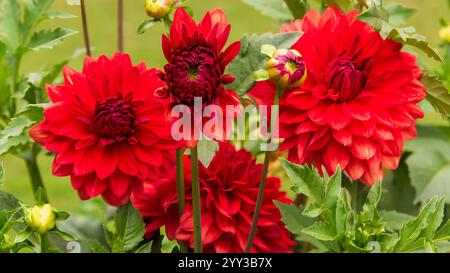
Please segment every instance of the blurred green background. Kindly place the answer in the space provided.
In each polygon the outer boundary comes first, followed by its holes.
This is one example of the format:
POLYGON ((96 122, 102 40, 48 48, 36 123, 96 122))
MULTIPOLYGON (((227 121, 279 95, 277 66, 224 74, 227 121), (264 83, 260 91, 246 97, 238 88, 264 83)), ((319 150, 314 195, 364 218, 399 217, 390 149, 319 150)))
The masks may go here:
MULTIPOLYGON (((148 66, 161 68, 164 64, 164 60, 161 49, 161 33, 165 30, 161 23, 142 35, 138 35, 136 31, 138 26, 146 17, 144 7, 144 0, 125 0, 124 24, 125 36, 125 49, 132 57, 135 62, 146 61, 148 66)), ((278 30, 279 23, 275 20, 261 15, 254 9, 238 0, 192 0, 187 4, 193 8, 196 20, 200 19, 207 10, 214 8, 223 8, 232 26, 231 40, 237 40, 243 33, 253 33, 274 32, 278 30)), ((116 50, 117 39, 116 30, 117 26, 116 17, 117 7, 116 0, 86 0, 91 43, 94 48, 93 55, 103 54, 110 55, 116 50)), ((416 13, 411 19, 409 24, 414 25, 419 33, 426 36, 432 45, 437 45, 439 41, 438 32, 440 27, 439 18, 450 19, 450 14, 445 0, 393 0, 385 2, 397 2, 416 9, 416 13)), ((71 57, 78 49, 83 48, 83 41, 81 32, 67 39, 53 50, 44 50, 26 55, 23 64, 23 72, 31 72, 67 59, 71 59, 69 64, 77 70, 81 69, 82 57, 71 57)), ((51 158, 42 154, 39 162, 44 181, 48 191, 50 201, 59 209, 73 210, 81 205, 76 193, 72 188, 69 179, 51 176, 51 158)), ((3 189, 14 194, 24 202, 33 202, 30 184, 24 162, 11 156, 3 158, 6 171, 3 189)), ((81 18, 76 18, 65 20, 52 20, 51 24, 58 25, 81 31, 81 18)), ((79 6, 68 6, 65 0, 56 0, 53 9, 67 11, 79 16, 79 6)), ((426 122, 436 120, 432 116, 426 122)), ((426 65, 438 65, 432 62, 426 65)))

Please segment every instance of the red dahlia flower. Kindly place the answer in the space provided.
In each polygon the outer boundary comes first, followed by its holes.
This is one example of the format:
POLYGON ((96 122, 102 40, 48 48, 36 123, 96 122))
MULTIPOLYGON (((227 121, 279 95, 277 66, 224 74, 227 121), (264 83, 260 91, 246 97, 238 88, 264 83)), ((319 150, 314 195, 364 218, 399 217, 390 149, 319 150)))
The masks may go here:
MULTIPOLYGON (((202 97, 202 106, 213 104, 221 106, 225 114, 225 105, 238 105, 240 101, 236 93, 222 86, 234 81, 233 76, 224 74, 225 68, 235 57, 239 53, 240 47, 239 41, 233 43, 222 52, 230 33, 231 27, 228 23, 222 10, 216 9, 208 12, 197 26, 193 19, 187 14, 183 8, 178 8, 175 13, 169 37, 164 35, 162 40, 164 55, 169 63, 164 68, 165 72, 161 76, 167 83, 167 88, 158 90, 156 94, 163 97, 170 96, 172 105, 182 104, 190 107, 194 106, 194 97, 202 97)), ((217 128, 213 135, 206 135, 213 139, 224 140, 223 128, 217 128)), ((195 120, 193 128, 197 129, 199 120, 195 120)), ((191 146, 196 142, 190 142, 191 146)))
MULTIPOLYGON (((221 143, 219 150, 208 168, 200 165, 201 200, 202 210, 202 238, 205 252, 243 252, 249 235, 260 179, 262 166, 256 164, 250 153, 244 150, 236 151, 229 143, 221 143)), ((176 173, 174 168, 170 177, 154 181, 147 181, 144 185, 144 190, 140 193, 136 193, 132 199, 134 205, 142 214, 147 224, 146 229, 146 237, 151 238, 156 230, 165 224, 168 238, 188 243, 193 249, 193 220, 191 202, 191 178, 189 157, 185 157, 184 161, 187 205, 181 218, 182 223, 178 224, 176 184, 176 173)), ((280 190, 280 179, 275 177, 268 177, 266 183, 266 190, 257 232, 251 252, 290 252, 290 247, 295 246, 281 220, 281 215, 271 200, 277 200, 286 203, 290 202, 280 190)))
MULTIPOLYGON (((301 87, 287 91, 280 103, 280 136, 285 139, 280 149, 289 150, 289 160, 302 164, 313 163, 317 166, 324 166, 329 174, 334 173, 338 164, 354 180, 360 179, 364 184, 371 185, 383 177, 382 167, 397 169, 404 142, 416 136, 415 120, 423 117, 423 113, 417 104, 426 97, 426 90, 419 80, 422 75, 412 54, 401 52, 402 45, 389 39, 385 40, 369 25, 356 19, 357 12, 352 12, 346 15, 335 8, 329 8, 321 15, 312 9, 303 20, 294 22, 304 34, 292 48, 298 50, 303 56, 309 75, 301 87)), ((274 86, 267 82, 257 83, 251 93, 260 97, 267 103, 267 99, 274 91, 274 86)))
POLYGON ((170 126, 166 123, 161 102, 153 96, 154 90, 166 85, 158 77, 158 69, 147 69, 144 63, 133 66, 128 55, 117 53, 110 59, 103 55, 96 59, 86 57, 82 73, 65 66, 63 72, 65 84, 54 86, 47 86, 47 92, 52 103, 44 112, 45 119, 30 130, 31 136, 49 150, 56 153, 53 164, 53 174, 59 176, 70 176, 73 187, 77 190, 80 198, 84 200, 100 195, 111 205, 121 205, 127 202, 132 191, 141 188, 143 179, 149 176, 160 175, 159 170, 167 159, 165 155, 177 147, 177 142, 171 141, 170 126))

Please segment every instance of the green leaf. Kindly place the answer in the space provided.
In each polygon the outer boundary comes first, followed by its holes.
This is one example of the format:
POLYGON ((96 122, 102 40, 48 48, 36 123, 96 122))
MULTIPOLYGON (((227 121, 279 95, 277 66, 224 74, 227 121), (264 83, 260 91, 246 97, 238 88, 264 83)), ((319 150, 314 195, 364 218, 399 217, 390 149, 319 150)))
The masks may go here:
POLYGON ((394 232, 400 230, 401 227, 409 221, 413 219, 413 216, 412 216, 408 214, 402 213, 395 211, 382 211, 381 210, 380 215, 382 218, 386 223, 386 228, 390 231, 394 232))
POLYGON ((32 235, 34 231, 28 226, 26 226, 23 230, 18 233, 15 238, 15 243, 17 243, 22 242, 26 240, 32 235))
POLYGON ((109 251, 102 245, 98 242, 94 240, 89 239, 85 241, 89 246, 90 250, 94 253, 108 253, 109 251))
POLYGON ((39 187, 34 194, 34 195, 36 202, 37 205, 42 205, 47 203, 47 198, 44 190, 42 189, 44 188, 39 187))
POLYGON ((28 44, 27 47, 33 50, 38 50, 44 48, 50 49, 57 45, 61 43, 63 39, 78 32, 76 31, 59 27, 53 29, 47 30, 43 30, 35 33, 28 44))
POLYGON ((446 141, 440 139, 424 138, 417 138, 406 145, 406 150, 411 148, 413 153, 407 158, 406 162, 408 165, 410 172, 411 182, 416 190, 416 196, 415 201, 418 202, 425 203, 433 197, 437 195, 444 197, 447 203, 450 203, 450 180, 447 178, 450 177, 450 144, 446 141))
POLYGON ((128 204, 119 208, 116 213, 114 217, 115 229, 117 237, 121 247, 124 251, 128 251, 134 248, 137 244, 143 240, 144 233, 144 229, 145 225, 141 216, 137 210, 133 208, 130 202, 128 204))
POLYGON ((323 200, 324 196, 324 184, 322 178, 318 172, 315 168, 310 168, 307 166, 303 166, 292 163, 285 159, 280 158, 280 162, 283 168, 288 176, 294 184, 295 190, 296 188, 296 193, 300 193, 306 195, 310 201, 321 204, 323 200))
POLYGON ((438 79, 438 77, 431 77, 426 75, 421 78, 422 85, 423 83, 427 90, 427 96, 426 98, 434 108, 437 112, 441 113, 444 118, 445 118, 450 116, 450 96, 449 92, 447 88, 443 83, 443 82, 438 79))
POLYGON ((289 48, 298 40, 301 35, 301 32, 288 32, 276 34, 269 33, 263 34, 259 36, 255 34, 251 35, 252 36, 244 35, 241 39, 241 49, 237 57, 232 61, 228 67, 228 72, 237 79, 231 84, 226 87, 230 89, 235 90, 239 95, 244 95, 253 87, 256 82, 253 76, 254 72, 262 68, 266 60, 266 56, 261 53, 261 45, 270 44, 278 48, 289 48))
POLYGON ((425 233, 425 237, 427 241, 432 241, 433 237, 434 237, 436 232, 442 223, 443 222, 445 205, 445 200, 443 199, 439 199, 438 201, 434 212, 430 214, 428 221, 428 223, 424 231, 425 233))
POLYGON ((330 209, 335 208, 340 194, 341 193, 342 179, 341 169, 339 165, 331 178, 327 179, 326 186, 326 191, 325 195, 324 204, 325 207, 330 209))
POLYGON ((243 2, 251 6, 257 10, 262 14, 276 19, 287 20, 293 19, 291 15, 291 13, 286 4, 283 0, 243 0, 243 2))
POLYGON ((15 51, 19 46, 21 42, 20 28, 21 22, 20 23, 21 13, 21 8, 18 0, 2 0, 0 8, 1 11, 0 16, 0 38, 5 44, 11 52, 15 52, 15 51))
POLYGON ((54 212, 56 216, 56 220, 60 221, 68 219, 70 217, 70 213, 66 212, 67 211, 57 210, 59 211, 54 211, 54 212))
POLYGON ((73 235, 65 231, 63 231, 55 227, 54 229, 50 231, 50 232, 55 234, 61 238, 66 241, 77 241, 78 239, 73 235))
POLYGON ((334 240, 337 234, 330 224, 323 222, 318 222, 308 227, 303 229, 302 232, 303 233, 314 238, 324 241, 330 241, 334 240))
POLYGON ((217 142, 212 140, 206 139, 202 139, 197 142, 198 155, 199 161, 206 167, 208 167, 215 155, 219 148, 219 146, 217 142))
POLYGON ((150 19, 146 19, 140 24, 137 30, 138 35, 139 34, 142 34, 146 32, 146 30, 147 30, 153 26, 160 21, 158 20, 150 19))
POLYGON ((286 204, 275 200, 274 203, 280 211, 282 218, 283 222, 288 230, 292 233, 297 235, 301 235, 301 230, 303 227, 312 225, 315 221, 302 215, 302 209, 297 207, 293 204, 286 204))
POLYGON ((48 11, 44 13, 43 14, 42 16, 47 19, 69 19, 76 18, 78 17, 68 12, 64 11, 48 11))
POLYGON ((412 16, 416 13, 416 10, 412 8, 406 7, 400 4, 394 3, 389 3, 384 6, 388 15, 389 19, 389 23, 393 25, 401 25, 405 23, 412 16))
POLYGON ((367 218, 371 221, 376 221, 375 217, 377 216, 377 207, 379 202, 381 198, 382 189, 381 184, 383 184, 379 181, 379 182, 375 183, 368 193, 366 200, 363 206, 363 212, 367 218))
POLYGON ((0 163, 0 187, 2 187, 4 182, 4 174, 5 170, 4 165, 2 160, 0 163))
POLYGON ((411 247, 410 246, 419 239, 419 236, 424 228, 427 226, 429 216, 435 211, 438 199, 439 198, 435 197, 428 202, 421 210, 416 218, 411 220, 401 227, 399 235, 399 239, 395 246, 395 251, 410 251, 411 247))
POLYGON ((135 253, 150 253, 151 251, 152 241, 150 241, 142 245, 138 248, 136 249, 135 253))
POLYGON ((0 211, 7 210, 12 210, 17 208, 20 207, 20 201, 15 197, 11 194, 3 191, 0 191, 0 211))
POLYGON ((286 0, 283 2, 285 2, 288 8, 296 20, 297 19, 302 19, 306 13, 308 9, 308 0, 286 0))
POLYGON ((440 228, 435 235, 433 239, 434 242, 441 241, 446 241, 450 240, 450 220, 448 220, 445 224, 445 225, 440 228))

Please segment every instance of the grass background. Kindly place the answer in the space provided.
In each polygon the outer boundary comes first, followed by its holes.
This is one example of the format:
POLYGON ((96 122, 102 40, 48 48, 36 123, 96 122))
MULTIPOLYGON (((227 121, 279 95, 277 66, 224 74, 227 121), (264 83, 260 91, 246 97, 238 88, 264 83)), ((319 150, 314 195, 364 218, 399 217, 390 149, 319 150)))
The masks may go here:
MULTIPOLYGON (((161 33, 165 30, 161 23, 142 35, 138 35, 136 31, 137 27, 146 17, 143 5, 144 0, 126 0, 125 5, 124 23, 125 37, 125 49, 132 57, 135 62, 146 61, 149 66, 161 67, 165 64, 161 48, 161 33)), ((206 11, 213 8, 223 8, 232 26, 231 40, 237 40, 243 33, 253 33, 274 32, 278 30, 279 25, 276 20, 260 15, 258 11, 245 4, 240 0, 192 0, 187 4, 193 8, 196 20, 199 20, 206 11)), ((91 43, 94 48, 93 55, 103 54, 110 55, 116 51, 116 0, 86 0, 91 43)), ((23 64, 22 72, 31 72, 66 59, 71 59, 69 64, 77 70, 81 69, 82 57, 71 58, 74 52, 83 47, 80 18, 64 20, 54 20, 45 24, 53 26, 58 25, 81 31, 79 33, 66 39, 63 43, 52 50, 44 50, 26 55, 23 64)), ((419 33, 427 36, 432 45, 437 45, 439 41, 438 32, 440 27, 439 18, 450 19, 450 13, 445 0, 397 0, 397 2, 416 9, 416 13, 410 20, 409 24, 414 25, 419 33)), ((81 205, 76 193, 71 187, 69 179, 51 176, 51 158, 41 155, 39 162, 43 178, 49 194, 49 198, 53 205, 60 209, 73 210, 81 205)), ((30 184, 24 162, 12 156, 7 156, 2 159, 5 166, 5 180, 3 190, 13 193, 24 202, 33 203, 30 184)), ((79 7, 67 5, 65 0, 55 0, 53 10, 64 10, 79 16, 79 7)), ((435 115, 429 114, 427 122, 435 120, 435 115)), ((427 65, 436 65, 436 63, 431 63, 427 65)))

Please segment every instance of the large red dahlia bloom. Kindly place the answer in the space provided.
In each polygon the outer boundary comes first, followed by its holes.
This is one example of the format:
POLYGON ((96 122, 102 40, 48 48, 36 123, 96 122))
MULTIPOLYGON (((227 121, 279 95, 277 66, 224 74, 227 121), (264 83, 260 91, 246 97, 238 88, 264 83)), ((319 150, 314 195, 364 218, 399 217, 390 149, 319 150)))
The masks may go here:
MULTIPOLYGON (((234 42, 227 48, 223 50, 229 36, 231 27, 228 23, 222 10, 218 9, 212 10, 207 13, 198 25, 186 12, 183 8, 178 8, 175 13, 173 23, 171 27, 169 37, 162 35, 163 51, 168 63, 164 68, 165 72, 161 76, 167 83, 167 88, 159 90, 155 93, 161 97, 170 96, 172 105, 184 104, 190 107, 194 106, 194 97, 202 98, 202 106, 213 104, 221 106, 224 114, 226 105, 239 105, 240 101, 236 93, 222 86, 234 82, 234 77, 224 74, 225 68, 236 56, 240 49, 240 41, 234 42)), ((223 128, 216 128, 215 132, 206 136, 214 139, 224 140, 223 128)), ((194 129, 198 129, 200 120, 194 120, 194 129)))
MULTIPOLYGON (((417 104, 426 97, 426 89, 419 81, 421 74, 413 55, 401 51, 402 45, 389 39, 385 40, 369 25, 356 19, 357 12, 352 12, 347 15, 335 8, 329 8, 321 15, 312 9, 303 19, 282 28, 286 30, 300 30, 304 33, 292 48, 297 50, 303 55, 309 75, 302 87, 286 91, 280 105, 280 136, 285 139, 281 149, 288 150, 291 161, 325 166, 328 173, 334 173, 338 164, 354 180, 360 179, 364 184, 371 185, 383 177, 382 167, 397 169, 404 142, 416 136, 415 120, 424 116, 417 104)), ((267 94, 273 94, 274 87, 268 81, 256 85, 252 93, 267 101, 267 94)))
MULTIPOLYGON (((249 235, 260 179, 262 166, 256 164, 250 153, 244 150, 236 151, 229 143, 221 143, 219 150, 208 168, 200 165, 201 200, 202 210, 202 236, 205 252, 243 252, 249 235)), ((151 238, 156 230, 165 225, 168 238, 188 243, 192 249, 194 245, 193 236, 193 220, 191 202, 191 175, 189 158, 185 156, 185 175, 187 204, 179 225, 178 221, 176 183, 176 174, 174 169, 169 177, 154 181, 147 181, 141 193, 136 193, 132 199, 134 205, 142 214, 147 224, 146 229, 146 237, 151 238)), ((280 179, 275 177, 268 177, 264 201, 261 210, 261 214, 252 252, 289 252, 294 243, 281 220, 281 216, 273 201, 290 202, 280 190, 280 179)))
POLYGON ((120 205, 127 202, 132 191, 141 188, 143 179, 152 176, 160 175, 159 168, 168 160, 165 155, 177 147, 178 143, 171 140, 170 127, 163 114, 161 101, 153 97, 154 90, 166 85, 158 77, 158 71, 154 69, 147 70, 145 63, 133 66, 128 55, 117 53, 110 59, 103 55, 96 59, 86 57, 82 73, 75 71, 68 67, 63 68, 64 84, 55 86, 47 86, 47 92, 52 103, 44 112, 45 119, 30 130, 31 136, 49 150, 56 153, 53 164, 53 174, 59 176, 70 176, 73 187, 77 190, 81 199, 87 199, 100 195, 111 205, 120 205))

